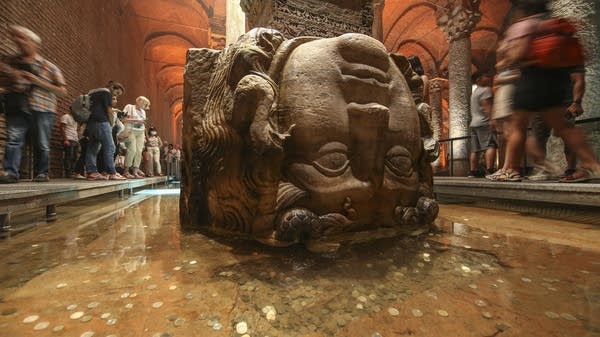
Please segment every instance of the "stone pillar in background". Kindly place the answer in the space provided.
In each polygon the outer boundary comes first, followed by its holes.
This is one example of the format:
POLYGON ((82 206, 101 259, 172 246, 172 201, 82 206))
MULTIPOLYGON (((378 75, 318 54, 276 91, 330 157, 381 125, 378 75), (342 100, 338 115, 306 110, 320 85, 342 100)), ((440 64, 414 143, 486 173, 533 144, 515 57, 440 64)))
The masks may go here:
MULTIPOLYGON (((440 11, 438 18, 438 25, 444 30, 449 42, 449 63, 448 67, 449 75, 449 137, 454 138, 467 136, 470 117, 471 74, 471 47, 470 34, 481 18, 479 10, 479 0, 448 0, 444 9, 440 11)), ((453 151, 451 155, 453 162, 449 164, 454 166, 454 175, 465 175, 468 169, 467 139, 453 142, 453 151)))
POLYGON ((385 0, 372 0, 373 17, 372 32, 372 37, 383 43, 383 12, 385 4, 385 0))
MULTIPOLYGON (((241 0, 240 4, 246 14, 247 28, 262 27, 277 29, 287 38, 303 36, 334 37, 349 32, 360 33, 371 36, 373 29, 373 15, 372 0, 241 0)), ((374 2, 381 2, 376 0, 374 2)))
MULTIPOLYGON (((433 139, 437 141, 441 138, 441 126, 442 104, 442 94, 443 82, 447 80, 439 78, 435 78, 429 81, 429 104, 431 108, 431 125, 433 133, 433 139)), ((445 161, 445 159, 441 159, 448 151, 444 148, 448 145, 445 143, 439 144, 442 148, 440 152, 440 156, 432 164, 434 168, 440 167, 445 161)))
POLYGON ((246 24, 245 15, 240 5, 240 0, 226 0, 226 46, 236 41, 238 37, 246 32, 246 24))

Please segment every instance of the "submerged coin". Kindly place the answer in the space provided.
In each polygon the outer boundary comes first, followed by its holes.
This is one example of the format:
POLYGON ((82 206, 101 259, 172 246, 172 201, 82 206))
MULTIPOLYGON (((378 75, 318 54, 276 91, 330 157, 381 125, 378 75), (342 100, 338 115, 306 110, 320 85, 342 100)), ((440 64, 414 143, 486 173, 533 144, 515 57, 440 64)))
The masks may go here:
POLYGON ((421 317, 423 316, 423 312, 421 310, 417 309, 412 309, 411 311, 413 316, 416 317, 421 317))
POLYGON ((237 333, 241 335, 245 334, 248 330, 248 327, 246 322, 242 321, 243 322, 238 322, 235 327, 237 333))
POLYGON ((561 313, 560 316, 565 319, 570 321, 574 321, 578 319, 574 316, 568 313, 561 313))
POLYGON ((388 308, 388 313, 392 316, 397 316, 399 315, 399 311, 395 308, 392 307, 388 308))
POLYGON ((67 283, 60 283, 56 285, 56 288, 61 289, 59 288, 63 288, 67 286, 67 283))
POLYGON ((69 311, 71 311, 77 308, 77 304, 72 304, 66 307, 68 308, 65 308, 69 311))
POLYGON ((177 286, 176 285, 172 285, 167 289, 172 290, 178 289, 177 288, 177 286))
POLYGON ((461 269, 463 272, 467 273, 471 272, 471 269, 467 266, 463 265, 462 264, 461 269))
POLYGON ((90 337, 94 336, 95 332, 93 331, 88 331, 84 332, 84 333, 79 336, 81 337, 90 337))
POLYGON ((213 330, 220 330, 222 328, 222 324, 217 322, 218 323, 216 323, 212 326, 213 330))
POLYGON ((198 263, 197 262, 196 260, 193 260, 189 262, 190 265, 194 265, 198 263))
POLYGON ((482 307, 486 306, 487 305, 485 301, 481 300, 476 300, 475 303, 477 306, 482 307))
POLYGON ((52 330, 54 332, 59 332, 63 330, 64 330, 64 325, 59 325, 55 326, 52 330))
POLYGON ((50 325, 50 323, 46 321, 42 322, 41 322, 35 325, 34 330, 42 330, 46 328, 50 325))
POLYGON ((442 316, 443 317, 448 317, 449 315, 447 311, 443 310, 437 310, 438 315, 442 316))
POLYGON ((520 279, 523 280, 521 281, 528 283, 530 283, 532 280, 528 278, 524 277, 520 279))
POLYGON ((70 316, 71 319, 79 319, 84 316, 84 312, 80 311, 76 312, 75 312, 72 314, 70 316))
POLYGON ((482 311, 482 316, 487 319, 491 319, 493 316, 490 312, 484 311, 483 313, 482 311))
POLYGON ((117 323, 117 319, 116 318, 113 318, 109 319, 106 323, 106 324, 111 326, 116 324, 117 323))
POLYGON ((183 326, 185 322, 185 319, 181 318, 177 318, 174 322, 174 326, 179 327, 183 326))
POLYGON ((147 287, 148 290, 152 290, 157 288, 157 285, 153 284, 149 285, 147 287))
POLYGON ((105 319, 111 316, 111 313, 103 313, 100 317, 102 318, 100 319, 105 319))
POLYGON ((159 301, 152 304, 153 309, 154 308, 158 308, 162 307, 163 303, 164 302, 159 301))
POLYGON ((469 284, 468 287, 472 289, 476 289, 479 287, 475 284, 469 284))
POLYGON ((173 268, 174 271, 178 271, 182 269, 182 267, 181 266, 177 266, 173 268))
POLYGON ((39 319, 39 316, 37 315, 31 315, 27 317, 23 320, 23 323, 31 323, 39 319))
POLYGON ((133 307, 133 303, 127 303, 125 306, 126 309, 132 309, 133 307))
POLYGON ((90 315, 87 315, 83 316, 80 320, 80 321, 86 323, 84 322, 88 322, 92 320, 92 316, 90 315))
POLYGON ((92 309, 98 307, 100 303, 98 302, 92 302, 90 303, 86 306, 90 309, 92 309))
POLYGON ((550 311, 547 311, 543 313, 549 318, 554 319, 561 317, 558 314, 550 311))
POLYGON ((194 297, 192 293, 187 293, 185 296, 185 298, 189 300, 193 299, 193 297, 194 297))
POLYGON ((124 292, 126 293, 122 293, 120 297, 122 298, 126 298, 129 297, 130 293, 128 292, 124 292))

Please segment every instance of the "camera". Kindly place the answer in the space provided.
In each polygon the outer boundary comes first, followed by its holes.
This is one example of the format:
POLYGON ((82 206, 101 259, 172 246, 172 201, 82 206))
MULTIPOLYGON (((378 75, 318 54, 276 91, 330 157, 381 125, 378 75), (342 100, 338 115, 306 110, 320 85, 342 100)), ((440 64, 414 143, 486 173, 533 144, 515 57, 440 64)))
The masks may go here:
POLYGON ((118 120, 119 119, 121 119, 126 116, 126 112, 125 112, 121 110, 116 110, 118 120))

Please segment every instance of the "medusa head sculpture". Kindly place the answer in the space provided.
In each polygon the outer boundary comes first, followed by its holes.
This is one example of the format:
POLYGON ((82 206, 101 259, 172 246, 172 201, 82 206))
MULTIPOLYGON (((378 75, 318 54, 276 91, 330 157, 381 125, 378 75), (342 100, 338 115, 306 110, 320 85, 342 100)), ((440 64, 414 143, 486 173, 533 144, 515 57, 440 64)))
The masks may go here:
POLYGON ((311 250, 335 249, 342 242, 426 230, 438 214, 438 205, 433 199, 431 161, 436 159, 435 146, 431 147, 431 132, 426 118, 416 106, 422 104, 422 82, 403 56, 389 54, 379 41, 361 34, 347 34, 334 38, 303 37, 287 40, 276 30, 256 28, 239 38, 237 42, 220 52, 206 49, 189 50, 186 68, 184 108, 184 175, 181 203, 182 223, 184 227, 207 227, 216 232, 228 235, 245 235, 271 245, 281 246, 302 242, 311 250))

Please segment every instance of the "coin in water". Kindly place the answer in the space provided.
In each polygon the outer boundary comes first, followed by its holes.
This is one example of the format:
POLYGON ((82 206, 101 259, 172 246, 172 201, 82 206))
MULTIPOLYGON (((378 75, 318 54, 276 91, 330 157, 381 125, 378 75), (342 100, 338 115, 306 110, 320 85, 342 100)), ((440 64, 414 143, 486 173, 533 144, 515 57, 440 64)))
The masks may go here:
POLYGON ((34 330, 42 330, 46 328, 50 325, 50 323, 46 321, 42 322, 41 322, 35 325, 34 330))
POLYGON ((550 311, 546 311, 544 314, 549 318, 554 319, 561 317, 556 313, 550 311))
POLYGON ((220 330, 222 328, 222 324, 217 322, 218 323, 216 323, 212 326, 213 330, 220 330))
POLYGON ((479 287, 475 284, 469 284, 469 286, 468 284, 469 288, 473 289, 477 289, 479 287))
POLYGON ((572 321, 574 321, 578 319, 574 316, 568 313, 561 313, 561 315, 560 316, 567 320, 572 321))
POLYGON ((158 308, 162 307, 163 303, 164 302, 159 301, 152 304, 153 309, 154 308, 158 308))
POLYGON ((133 303, 127 303, 125 306, 126 309, 130 309, 133 308, 133 303))
POLYGON ((397 316, 399 315, 399 311, 395 308, 392 307, 388 308, 388 313, 392 316, 397 316))
POLYGON ((92 302, 88 304, 87 307, 91 309, 98 307, 100 303, 98 302, 92 302))
POLYGON ((486 311, 484 311, 483 313, 482 311, 482 316, 487 319, 491 319, 493 317, 491 313, 486 311))
POLYGON ((411 311, 413 316, 416 317, 421 317, 423 316, 423 312, 421 310, 417 309, 412 309, 411 311))
POLYGON ((187 293, 185 296, 185 298, 189 300, 193 299, 193 294, 191 293, 187 293))
POLYGON ((76 312, 75 312, 72 314, 70 316, 71 319, 79 319, 84 316, 84 312, 80 311, 76 312))
POLYGON ((237 333, 241 335, 245 334, 248 330, 248 327, 246 322, 242 321, 243 322, 238 322, 235 327, 237 333))
POLYGON ((177 318, 174 322, 173 324, 177 327, 182 327, 185 322, 186 321, 182 318, 177 318))
POLYGON ((61 283, 57 284, 56 288, 61 289, 59 288, 63 288, 67 286, 67 283, 61 283))
POLYGON ((52 330, 54 332, 59 332, 63 330, 64 330, 64 325, 59 325, 55 326, 52 330))
POLYGON ((109 319, 106 323, 106 324, 111 326, 116 324, 117 323, 117 319, 116 318, 113 318, 109 319))
POLYGON ((171 285, 169 288, 169 290, 173 290, 177 289, 177 286, 175 285, 171 285))
POLYGON ((461 268, 462 271, 467 273, 471 272, 471 270, 468 266, 462 265, 461 268))
POLYGON ((173 270, 178 271, 182 269, 182 267, 181 266, 177 266, 173 268, 173 270))
POLYGON ((26 317, 23 321, 23 323, 31 323, 39 319, 39 316, 37 315, 33 315, 26 317))
POLYGON ((532 280, 528 278, 524 277, 520 279, 523 280, 521 281, 528 283, 530 283, 532 280))
POLYGON ((129 297, 129 298, 133 298, 137 297, 137 293, 135 292, 134 292, 130 294, 129 297))
POLYGON ((148 286, 147 287, 148 290, 152 290, 157 288, 157 285, 153 284, 148 286))
POLYGON ((83 316, 80 320, 80 321, 86 323, 84 322, 88 322, 92 320, 92 316, 90 315, 87 315, 83 316))
POLYGON ((485 301, 481 300, 476 300, 475 303, 477 306, 482 307, 486 306, 487 305, 485 301))
POLYGON ((445 317, 449 316, 448 312, 444 310, 437 310, 438 315, 443 316, 441 317, 445 317))
POLYGON ((191 265, 197 264, 197 261, 195 260, 193 260, 188 263, 191 265))
POLYGON ((66 309, 69 311, 71 311, 75 309, 76 307, 77 309, 77 304, 73 304, 69 305, 66 309))
POLYGON ((81 337, 90 337, 94 336, 95 332, 91 331, 88 331, 84 332, 84 333, 79 336, 81 337))
POLYGON ((111 316, 111 313, 103 313, 100 317, 102 318, 100 319, 105 319, 111 316))
POLYGON ((126 298, 129 297, 130 293, 126 292, 124 293, 122 293, 120 297, 122 298, 126 298))

